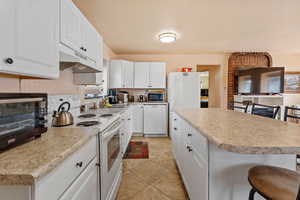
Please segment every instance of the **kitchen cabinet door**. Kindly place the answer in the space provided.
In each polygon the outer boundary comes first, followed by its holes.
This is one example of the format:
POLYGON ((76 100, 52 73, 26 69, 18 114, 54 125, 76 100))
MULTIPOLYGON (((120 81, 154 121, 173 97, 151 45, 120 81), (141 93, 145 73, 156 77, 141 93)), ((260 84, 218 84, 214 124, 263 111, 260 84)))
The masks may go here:
POLYGON ((127 61, 123 61, 122 69, 124 74, 123 75, 124 81, 123 79, 124 88, 133 88, 134 86, 134 67, 133 62, 127 61))
POLYGON ((165 105, 146 105, 145 103, 144 108, 144 134, 147 135, 167 135, 167 106, 165 105))
POLYGON ((135 62, 134 65, 134 88, 148 88, 149 86, 149 62, 135 62))
POLYGON ((152 88, 166 88, 166 64, 161 62, 152 62, 150 63, 149 72, 149 87, 152 88))
POLYGON ((20 1, 12 0, 0 0, 0 24, 2 28, 1 31, 0 44, 0 72, 14 74, 45 78, 58 78, 59 74, 59 0, 42 0, 38 1, 34 0, 24 0, 20 1))
POLYGON ((112 60, 109 69, 109 88, 123 88, 124 84, 123 82, 124 78, 123 76, 122 61, 120 60, 112 60))
POLYGON ((137 135, 143 134, 144 130, 144 110, 143 105, 132 105, 132 130, 133 134, 139 134, 137 135))
POLYGON ((83 25, 82 22, 82 16, 79 10, 71 0, 61 0, 61 14, 60 12, 61 18, 60 16, 61 24, 60 28, 61 34, 60 32, 61 38, 61 43, 62 43, 68 47, 76 51, 82 52, 83 51, 79 48, 82 47, 82 37, 86 37, 82 34, 82 29, 81 29, 83 25))
POLYGON ((98 200, 99 195, 100 197, 99 191, 100 185, 99 187, 98 180, 98 169, 96 165, 96 158, 95 158, 80 176, 71 186, 63 195, 59 200, 98 200))

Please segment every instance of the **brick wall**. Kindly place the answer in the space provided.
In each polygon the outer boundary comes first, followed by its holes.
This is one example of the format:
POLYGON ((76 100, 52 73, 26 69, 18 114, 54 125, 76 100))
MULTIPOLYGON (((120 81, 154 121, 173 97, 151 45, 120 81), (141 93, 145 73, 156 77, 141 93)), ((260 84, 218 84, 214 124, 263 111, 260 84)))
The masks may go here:
POLYGON ((236 95, 238 91, 237 82, 237 77, 235 76, 235 72, 237 68, 245 67, 249 68, 250 67, 271 67, 272 65, 272 58, 270 54, 265 52, 236 52, 238 53, 233 53, 230 57, 228 63, 228 90, 227 94, 228 104, 228 109, 231 109, 232 104, 231 103, 234 99, 234 95, 236 95))

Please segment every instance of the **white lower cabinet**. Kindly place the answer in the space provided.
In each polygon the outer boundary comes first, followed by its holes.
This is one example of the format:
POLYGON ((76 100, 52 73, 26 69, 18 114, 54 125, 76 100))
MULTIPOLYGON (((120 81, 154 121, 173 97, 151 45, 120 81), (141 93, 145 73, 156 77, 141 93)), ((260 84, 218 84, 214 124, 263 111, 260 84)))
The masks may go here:
POLYGON ((99 191, 98 182, 98 169, 96 165, 97 159, 95 158, 89 165, 81 175, 77 179, 72 185, 63 195, 59 200, 98 200, 99 196, 99 194, 98 189, 99 191))
POLYGON ((172 121, 172 128, 171 126, 172 138, 173 152, 175 156, 176 160, 178 166, 188 193, 191 200, 208 200, 208 168, 207 139, 203 137, 197 137, 201 134, 198 133, 187 123, 178 116, 173 113, 171 117, 172 121))
POLYGON ((70 156, 46 175, 37 180, 35 184, 31 186, 15 185, 0 186, 0 199, 11 200, 86 200, 99 200, 100 192, 98 168, 96 164, 98 160, 97 155, 97 141, 95 136, 78 150, 70 156))
POLYGON ((144 104, 144 134, 149 136, 151 135, 155 136, 156 135, 167 135, 167 113, 168 113, 167 109, 167 105, 158 105, 144 104))
POLYGON ((136 104, 138 105, 133 105, 131 106, 132 112, 132 132, 136 135, 138 135, 143 134, 144 130, 144 108, 143 104, 136 104))
POLYGON ((121 136, 121 143, 123 155, 125 153, 132 136, 133 133, 132 130, 131 110, 130 108, 124 112, 121 117, 122 118, 123 126, 121 136))

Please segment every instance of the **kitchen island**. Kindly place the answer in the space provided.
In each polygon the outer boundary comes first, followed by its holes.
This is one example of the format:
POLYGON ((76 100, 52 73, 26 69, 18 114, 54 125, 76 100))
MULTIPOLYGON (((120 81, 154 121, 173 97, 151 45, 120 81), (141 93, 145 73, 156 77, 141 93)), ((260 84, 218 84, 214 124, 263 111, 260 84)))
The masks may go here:
POLYGON ((230 200, 234 200, 247 199, 250 188, 247 178, 249 168, 258 165, 269 165, 287 168, 292 170, 296 170, 296 154, 300 154, 300 126, 298 125, 262 117, 229 110, 217 109, 178 109, 171 115, 171 134, 173 145, 173 151, 183 179, 191 200, 217 200, 221 199, 230 200))

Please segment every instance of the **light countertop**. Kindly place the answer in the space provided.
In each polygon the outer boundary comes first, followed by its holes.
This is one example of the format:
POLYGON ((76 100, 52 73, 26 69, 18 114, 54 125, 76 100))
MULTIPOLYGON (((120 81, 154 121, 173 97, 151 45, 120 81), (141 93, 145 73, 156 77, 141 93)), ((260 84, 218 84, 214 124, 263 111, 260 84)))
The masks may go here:
POLYGON ((47 133, 45 133, 39 138, 1 153, 0 154, 0 185, 31 185, 35 183, 35 181, 44 176, 55 168, 73 153, 78 150, 94 136, 99 132, 94 129, 76 128, 49 128, 47 133))
POLYGON ((247 154, 300 154, 300 125, 281 121, 263 117, 252 115, 230 110, 209 108, 207 109, 177 109, 176 113, 180 116, 196 129, 203 135, 208 138, 209 142, 214 144, 223 149, 232 152, 247 154))

